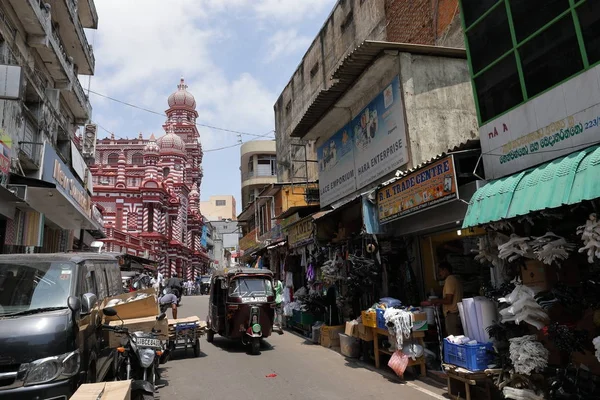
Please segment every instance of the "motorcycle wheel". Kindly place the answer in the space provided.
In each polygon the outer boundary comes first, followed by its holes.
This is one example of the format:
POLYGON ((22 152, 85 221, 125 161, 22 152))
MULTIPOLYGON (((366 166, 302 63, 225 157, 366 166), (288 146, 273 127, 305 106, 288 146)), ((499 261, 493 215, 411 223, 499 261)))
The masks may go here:
POLYGON ((254 355, 258 355, 260 352, 260 338, 256 337, 254 338, 252 338, 251 345, 251 354, 254 355))
POLYGON ((213 331, 209 328, 207 331, 207 342, 212 343, 214 339, 214 331, 213 331))

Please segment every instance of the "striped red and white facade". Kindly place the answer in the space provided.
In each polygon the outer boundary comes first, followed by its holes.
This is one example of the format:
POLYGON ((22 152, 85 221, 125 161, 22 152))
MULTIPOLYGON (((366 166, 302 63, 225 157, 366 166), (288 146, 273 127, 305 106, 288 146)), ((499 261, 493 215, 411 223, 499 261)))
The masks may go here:
POLYGON ((187 86, 182 78, 176 92, 168 98, 167 120, 163 126, 165 134, 157 139, 152 135, 147 139, 140 133, 136 139, 115 139, 114 135, 97 141, 95 163, 91 168, 94 186, 93 201, 102 209, 107 237, 104 241, 108 251, 130 251, 131 242, 138 242, 149 258, 159 262, 159 268, 168 277, 180 272, 185 279, 207 272, 211 261, 201 243, 203 221, 199 208, 200 195, 199 190, 203 175, 201 166, 203 153, 196 124, 197 115, 195 98, 187 90, 187 86))

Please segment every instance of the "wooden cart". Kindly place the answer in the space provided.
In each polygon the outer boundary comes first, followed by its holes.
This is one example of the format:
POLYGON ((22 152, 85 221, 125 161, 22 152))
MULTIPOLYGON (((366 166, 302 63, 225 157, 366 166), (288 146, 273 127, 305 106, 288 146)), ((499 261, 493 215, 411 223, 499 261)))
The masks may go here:
POLYGON ((207 325, 205 321, 201 321, 198 316, 169 320, 168 342, 168 346, 171 351, 178 349, 184 349, 187 356, 187 349, 192 348, 194 352, 194 356, 198 357, 200 353, 200 337, 204 335, 206 330, 207 325))
MULTIPOLYGON (((389 339, 390 335, 388 330, 384 329, 371 327, 373 339, 374 347, 375 366, 379 369, 380 367, 380 355, 381 353, 389 355, 392 355, 393 353, 385 349, 379 347, 379 336, 384 336, 389 339)), ((415 360, 409 359, 408 367, 419 365, 420 369, 420 373, 422 376, 426 376, 426 370, 425 357, 423 356, 415 360)), ((424 347, 423 339, 426 333, 419 331, 415 332, 412 332, 411 339, 415 339, 417 343, 424 347)))

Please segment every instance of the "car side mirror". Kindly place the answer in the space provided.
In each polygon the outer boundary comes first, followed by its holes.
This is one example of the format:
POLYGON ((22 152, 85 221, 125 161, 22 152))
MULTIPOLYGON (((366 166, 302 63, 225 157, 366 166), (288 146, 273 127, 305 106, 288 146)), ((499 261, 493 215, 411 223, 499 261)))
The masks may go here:
POLYGON ((117 311, 114 308, 110 307, 107 307, 103 308, 103 313, 105 316, 109 316, 112 317, 117 315, 117 311))
POLYGON ((95 294, 91 293, 87 293, 82 296, 81 307, 81 314, 84 315, 90 314, 93 308, 96 307, 97 303, 97 297, 95 294))
POLYGON ((78 297, 74 296, 69 296, 67 303, 70 310, 75 313, 81 311, 81 305, 82 305, 81 301, 78 297))

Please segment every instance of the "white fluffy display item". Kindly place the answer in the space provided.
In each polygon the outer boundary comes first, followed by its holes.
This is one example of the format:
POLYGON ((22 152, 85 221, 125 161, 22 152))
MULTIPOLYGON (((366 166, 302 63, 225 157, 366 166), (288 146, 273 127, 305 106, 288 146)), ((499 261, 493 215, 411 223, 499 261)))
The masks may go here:
POLYGON ((591 213, 585 225, 579 226, 577 229, 577 234, 581 235, 581 238, 585 246, 579 249, 579 253, 586 252, 588 257, 587 259, 590 264, 594 262, 594 258, 600 258, 600 221, 597 220, 597 216, 595 213, 591 213))
POLYGON ((521 337, 510 339, 509 354, 516 373, 524 375, 529 375, 534 371, 541 371, 546 367, 548 362, 549 352, 540 342, 536 341, 536 335, 527 335, 521 337))
POLYGON ((506 387, 502 389, 504 397, 508 399, 521 400, 544 400, 544 397, 538 396, 534 391, 527 389, 521 389, 510 387, 506 387))
POLYGON ((593 344, 595 348, 595 355, 599 362, 600 360, 600 336, 597 337, 593 339, 593 344))
POLYGON ((514 290, 507 297, 498 299, 500 303, 505 302, 511 305, 511 306, 500 311, 501 323, 513 321, 517 324, 521 322, 525 322, 535 327, 539 330, 545 326, 549 319, 547 314, 539 304, 534 300, 534 293, 532 289, 522 284, 517 284, 514 290))

